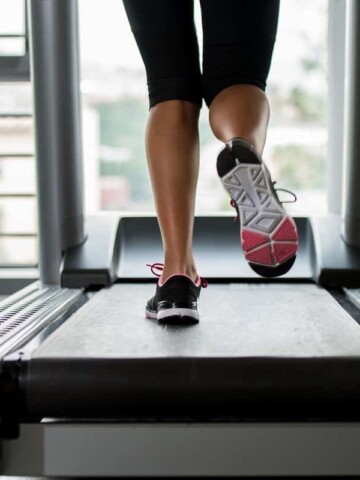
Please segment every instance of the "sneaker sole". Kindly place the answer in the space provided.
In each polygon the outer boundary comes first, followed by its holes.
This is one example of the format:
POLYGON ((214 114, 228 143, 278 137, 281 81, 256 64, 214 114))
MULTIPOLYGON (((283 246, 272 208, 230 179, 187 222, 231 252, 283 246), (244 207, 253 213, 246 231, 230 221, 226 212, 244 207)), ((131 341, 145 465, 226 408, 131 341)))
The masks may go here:
POLYGON ((151 311, 146 308, 145 315, 147 319, 156 320, 159 324, 176 325, 191 325, 199 323, 199 315, 197 310, 186 308, 175 308, 161 310, 158 312, 151 311))
POLYGON ((218 156, 217 165, 218 173, 224 187, 234 201, 236 205, 240 220, 240 232, 241 244, 250 267, 258 274, 265 277, 276 277, 284 274, 291 268, 295 261, 298 248, 298 235, 295 222, 278 202, 271 187, 266 167, 255 151, 237 141, 231 148, 227 146, 218 156))

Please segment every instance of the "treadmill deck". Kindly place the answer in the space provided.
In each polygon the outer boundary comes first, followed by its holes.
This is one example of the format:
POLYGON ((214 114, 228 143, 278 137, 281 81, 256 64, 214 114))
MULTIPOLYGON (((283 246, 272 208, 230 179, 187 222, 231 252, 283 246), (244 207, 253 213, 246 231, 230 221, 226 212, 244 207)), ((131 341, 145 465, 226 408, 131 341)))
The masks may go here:
POLYGON ((209 284, 208 288, 202 289, 198 305, 201 323, 192 327, 161 326, 155 321, 144 319, 145 303, 155 293, 155 284, 116 284, 110 288, 103 289, 81 308, 35 352, 34 358, 118 358, 219 357, 293 357, 360 356, 360 327, 326 290, 318 286, 309 284, 209 284))

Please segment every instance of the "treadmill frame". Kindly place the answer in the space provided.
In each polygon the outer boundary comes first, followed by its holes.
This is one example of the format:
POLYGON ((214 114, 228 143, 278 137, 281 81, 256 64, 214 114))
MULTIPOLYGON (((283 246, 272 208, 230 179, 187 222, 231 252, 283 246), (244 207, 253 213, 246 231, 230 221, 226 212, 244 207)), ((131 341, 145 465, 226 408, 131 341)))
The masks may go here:
POLYGON ((23 432, 19 440, 3 441, 3 474, 8 475, 112 477, 160 477, 201 476, 222 478, 229 476, 340 476, 357 475, 360 470, 360 458, 358 451, 360 436, 360 423, 310 423, 302 424, 252 423, 187 424, 169 423, 164 424, 112 423, 55 423, 48 420, 40 424, 28 424, 23 426, 23 432))

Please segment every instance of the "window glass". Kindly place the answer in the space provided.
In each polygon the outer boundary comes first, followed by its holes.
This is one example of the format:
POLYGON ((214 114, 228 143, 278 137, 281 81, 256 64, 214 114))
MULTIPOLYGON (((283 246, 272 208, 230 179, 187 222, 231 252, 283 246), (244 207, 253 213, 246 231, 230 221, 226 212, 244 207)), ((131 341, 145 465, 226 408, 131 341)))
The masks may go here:
POLYGON ((25 48, 25 41, 24 37, 22 38, 1 38, 0 36, 0 56, 21 56, 25 54, 26 53, 25 48))
POLYGON ((35 234, 37 230, 36 221, 37 216, 36 213, 36 202, 34 198, 24 198, 2 197, 0 204, 0 232, 3 233, 35 234))
POLYGON ((9 148, 9 142, 14 140, 15 131, 19 131, 22 137, 21 148, 26 144, 26 151, 33 148, 33 135, 32 126, 33 122, 32 118, 20 118, 2 117, 3 114, 21 114, 26 113, 31 114, 32 110, 32 91, 30 82, 0 82, 0 153, 9 148), (9 129, 12 129, 13 134, 8 135, 9 129), (26 128, 28 133, 21 134, 26 128))
POLYGON ((25 5, 24 0, 0 0, 0 35, 13 34, 25 34, 25 5))
POLYGON ((15 194, 17 193, 29 195, 30 194, 35 195, 35 163, 33 157, 26 158, 18 157, 0 157, 0 195, 5 194, 15 194))
POLYGON ((12 237, 0 237, 0 266, 35 266, 37 263, 38 252, 37 254, 38 242, 37 238, 26 238, 14 236, 12 237))
POLYGON ((33 127, 33 119, 26 116, 11 117, 7 116, 1 116, 5 113, 19 113, 29 111, 31 100, 28 85, 22 84, 8 84, 0 83, 0 101, 1 107, 0 111, 0 265, 35 265, 37 261, 37 221, 35 171, 33 127))

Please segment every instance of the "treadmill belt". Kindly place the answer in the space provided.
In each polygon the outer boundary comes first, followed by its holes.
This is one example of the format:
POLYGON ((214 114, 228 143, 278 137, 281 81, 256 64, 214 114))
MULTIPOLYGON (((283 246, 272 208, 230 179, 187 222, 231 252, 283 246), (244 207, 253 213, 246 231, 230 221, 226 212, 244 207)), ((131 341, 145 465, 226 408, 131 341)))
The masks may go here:
POLYGON ((164 357, 263 357, 267 356, 288 357, 360 355, 360 327, 353 319, 332 297, 327 291, 315 285, 306 284, 302 285, 216 284, 202 290, 199 303, 200 324, 191 327, 159 326, 156 322, 144 318, 145 303, 154 293, 154 284, 116 284, 110 288, 103 289, 78 311, 36 351, 35 358, 77 357, 88 358, 111 358, 116 357, 133 358, 164 357))
POLYGON ((211 284, 201 292, 199 303, 200 323, 192 327, 159 326, 155 321, 144 319, 145 302, 154 292, 155 284, 118 284, 100 291, 73 315, 34 352, 24 368, 22 380, 27 387, 23 401, 29 414, 54 417, 118 418, 123 415, 136 416, 148 412, 185 414, 197 418, 210 413, 218 418, 225 414, 243 418, 335 418, 346 419, 348 415, 358 415, 360 396, 360 327, 323 288, 309 284, 211 284))

